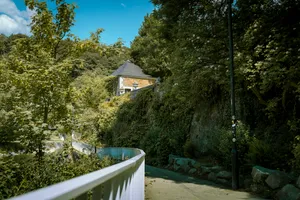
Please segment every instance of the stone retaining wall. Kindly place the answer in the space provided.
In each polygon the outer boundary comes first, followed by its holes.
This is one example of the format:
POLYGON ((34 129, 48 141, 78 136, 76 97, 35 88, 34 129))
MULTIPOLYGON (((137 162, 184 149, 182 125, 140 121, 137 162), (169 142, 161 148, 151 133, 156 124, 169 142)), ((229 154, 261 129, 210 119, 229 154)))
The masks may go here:
MULTIPOLYGON (((240 188, 243 188, 250 192, 255 192, 253 193, 259 194, 265 198, 270 198, 280 200, 300 200, 300 178, 298 175, 291 173, 289 174, 281 171, 269 169, 259 166, 253 166, 251 174, 245 175, 244 176, 240 175, 240 188)), ((232 180, 232 173, 226 170, 221 166, 214 166, 209 163, 201 163, 189 158, 184 158, 177 156, 173 155, 169 155, 169 163, 167 167, 168 169, 180 172, 187 173, 200 178, 209 180, 231 188, 232 180)))

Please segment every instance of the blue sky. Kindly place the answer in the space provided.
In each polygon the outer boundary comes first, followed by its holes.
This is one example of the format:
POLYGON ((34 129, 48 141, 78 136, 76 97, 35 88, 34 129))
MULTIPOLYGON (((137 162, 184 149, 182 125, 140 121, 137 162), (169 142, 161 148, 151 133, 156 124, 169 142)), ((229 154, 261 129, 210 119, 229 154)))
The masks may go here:
MULTIPOLYGON (((82 39, 88 38, 91 32, 96 30, 98 28, 104 28, 105 30, 102 34, 101 42, 108 44, 111 44, 117 41, 118 38, 122 38, 127 46, 129 46, 131 42, 138 33, 138 31, 144 19, 144 17, 147 13, 151 13, 154 8, 150 0, 68 0, 68 2, 75 2, 78 6, 76 12, 75 25, 72 29, 72 33, 78 36, 82 39)), ((12 33, 21 32, 27 34, 30 30, 24 24, 29 21, 32 14, 25 6, 24 0, 0 0, 0 28, 0 33, 3 33, 7 35, 12 33), (18 18, 14 16, 14 14, 20 16, 18 18), (19 18, 23 18, 25 20, 20 20, 19 18), (8 28, 4 28, 5 24, 8 28), (12 24, 14 19, 15 23, 12 24)))

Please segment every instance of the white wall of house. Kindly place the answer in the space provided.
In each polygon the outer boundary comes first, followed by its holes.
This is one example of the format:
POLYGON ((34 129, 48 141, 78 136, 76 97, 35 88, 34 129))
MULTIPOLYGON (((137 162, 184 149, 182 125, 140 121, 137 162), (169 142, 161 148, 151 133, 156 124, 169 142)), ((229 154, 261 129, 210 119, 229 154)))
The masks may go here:
MULTIPOLYGON (((132 87, 124 86, 123 82, 124 78, 120 76, 118 78, 118 85, 117 92, 117 96, 125 94, 126 92, 130 92, 130 91, 134 90, 134 87, 132 87)), ((137 87, 136 89, 138 89, 137 87)))
POLYGON ((122 95, 128 92, 135 90, 155 84, 155 79, 151 78, 150 79, 144 78, 138 78, 125 76, 119 76, 118 79, 117 90, 116 94, 117 96, 122 95), (133 86, 135 85, 136 87, 133 86))

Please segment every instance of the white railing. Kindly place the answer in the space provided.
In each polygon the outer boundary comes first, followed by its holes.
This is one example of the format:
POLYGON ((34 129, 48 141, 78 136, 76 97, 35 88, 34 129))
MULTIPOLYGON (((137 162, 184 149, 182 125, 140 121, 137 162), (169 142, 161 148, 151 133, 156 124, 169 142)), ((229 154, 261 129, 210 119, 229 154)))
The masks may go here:
POLYGON ((110 156, 117 159, 122 159, 127 158, 129 159, 122 162, 100 170, 78 177, 44 188, 20 196, 10 199, 13 200, 65 200, 69 199, 82 200, 90 199, 95 200, 120 200, 118 199, 127 200, 143 200, 144 198, 145 153, 142 150, 130 148, 105 148, 97 150, 100 159, 104 156, 110 156))

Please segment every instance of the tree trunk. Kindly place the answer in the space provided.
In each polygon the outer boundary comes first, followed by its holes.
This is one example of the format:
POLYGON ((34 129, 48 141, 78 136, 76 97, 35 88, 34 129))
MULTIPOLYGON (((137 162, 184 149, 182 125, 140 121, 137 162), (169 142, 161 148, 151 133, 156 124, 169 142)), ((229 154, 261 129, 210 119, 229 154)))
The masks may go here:
POLYGON ((48 119, 48 114, 49 110, 48 105, 45 105, 44 110, 44 117, 43 122, 46 123, 47 123, 48 119))

